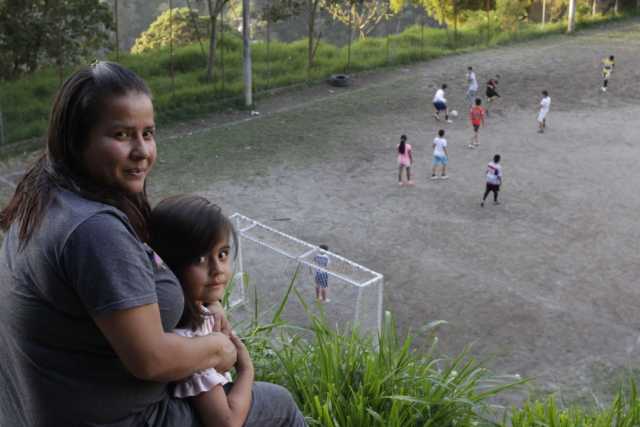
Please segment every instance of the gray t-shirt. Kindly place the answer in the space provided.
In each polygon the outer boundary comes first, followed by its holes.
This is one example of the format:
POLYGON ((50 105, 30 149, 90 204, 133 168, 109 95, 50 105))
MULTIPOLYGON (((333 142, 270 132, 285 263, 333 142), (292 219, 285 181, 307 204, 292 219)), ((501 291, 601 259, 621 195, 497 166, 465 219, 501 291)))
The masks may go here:
POLYGON ((166 384, 140 380, 128 372, 94 322, 92 316, 149 304, 159 304, 164 330, 169 331, 176 326, 184 307, 183 294, 176 277, 167 269, 155 262, 152 250, 138 239, 126 216, 114 207, 85 199, 69 191, 59 190, 54 193, 43 221, 24 248, 20 251, 16 223, 8 231, 0 251, 0 334, 4 345, 0 349, 0 357, 8 366, 2 366, 3 372, 10 372, 14 379, 12 386, 20 396, 16 405, 30 411, 30 423, 41 426, 85 426, 108 425, 127 426, 156 424, 157 407, 167 404, 166 384))

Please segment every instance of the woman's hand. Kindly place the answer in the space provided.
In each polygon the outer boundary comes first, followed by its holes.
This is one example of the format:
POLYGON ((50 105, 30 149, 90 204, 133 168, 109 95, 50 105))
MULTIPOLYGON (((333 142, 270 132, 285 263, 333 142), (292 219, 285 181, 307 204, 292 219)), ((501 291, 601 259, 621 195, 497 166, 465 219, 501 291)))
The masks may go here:
POLYGON ((235 346, 237 353, 237 360, 235 366, 239 374, 242 372, 254 372, 253 364, 248 351, 246 347, 239 337, 234 334, 231 334, 230 338, 232 342, 235 346))

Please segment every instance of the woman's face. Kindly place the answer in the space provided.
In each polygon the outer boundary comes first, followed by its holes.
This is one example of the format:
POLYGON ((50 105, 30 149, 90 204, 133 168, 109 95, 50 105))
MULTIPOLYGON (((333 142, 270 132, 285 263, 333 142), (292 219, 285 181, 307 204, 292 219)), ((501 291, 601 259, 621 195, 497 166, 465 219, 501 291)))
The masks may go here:
POLYGON ((230 247, 228 239, 222 239, 224 240, 215 245, 211 252, 201 257, 194 263, 186 267, 182 275, 182 284, 187 298, 191 300, 204 304, 208 304, 222 300, 226 286, 230 279, 232 270, 230 254, 230 247))
POLYGON ((156 157, 155 128, 153 106, 150 98, 145 94, 138 92, 130 92, 124 95, 112 98, 105 103, 103 113, 100 121, 90 132, 88 146, 83 154, 84 163, 90 177, 98 184, 114 188, 129 194, 141 193, 144 188, 145 179, 153 167, 156 157))

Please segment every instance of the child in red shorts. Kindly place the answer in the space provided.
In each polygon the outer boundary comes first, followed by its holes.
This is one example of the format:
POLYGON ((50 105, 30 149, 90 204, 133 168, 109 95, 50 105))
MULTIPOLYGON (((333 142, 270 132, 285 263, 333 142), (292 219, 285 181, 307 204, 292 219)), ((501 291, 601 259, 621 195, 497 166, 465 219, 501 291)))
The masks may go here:
POLYGON ((468 148, 474 148, 479 146, 478 135, 480 126, 484 127, 484 123, 485 111, 481 104, 482 102, 480 98, 475 98, 475 104, 470 110, 469 114, 474 133, 469 144, 468 148))

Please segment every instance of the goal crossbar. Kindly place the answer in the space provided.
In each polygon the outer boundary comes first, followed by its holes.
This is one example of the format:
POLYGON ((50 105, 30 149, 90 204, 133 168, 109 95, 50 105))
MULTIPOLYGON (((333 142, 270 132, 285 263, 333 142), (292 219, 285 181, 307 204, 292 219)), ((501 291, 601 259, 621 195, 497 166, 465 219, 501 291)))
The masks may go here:
POLYGON ((364 287, 378 280, 383 280, 383 275, 332 252, 323 250, 316 246, 295 237, 282 232, 238 213, 235 213, 229 218, 236 223, 244 226, 238 228, 241 237, 279 253, 284 256, 316 270, 325 272, 348 283, 358 287, 364 287), (321 251, 329 255, 333 258, 348 265, 353 268, 369 275, 366 280, 356 280, 343 274, 325 268, 304 258, 317 251, 321 251), (249 232, 255 229, 256 227, 284 238, 293 242, 305 249, 304 252, 294 253, 281 248, 253 236, 249 232))

